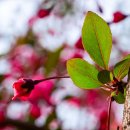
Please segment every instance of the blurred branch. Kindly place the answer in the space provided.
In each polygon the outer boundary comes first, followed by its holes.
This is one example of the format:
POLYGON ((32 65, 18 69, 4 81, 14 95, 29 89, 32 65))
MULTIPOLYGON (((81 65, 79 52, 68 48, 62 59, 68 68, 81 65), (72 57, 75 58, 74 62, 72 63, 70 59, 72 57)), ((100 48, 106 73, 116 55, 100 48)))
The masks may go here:
POLYGON ((107 126, 107 130, 110 130, 110 124, 111 112, 111 107, 113 99, 111 96, 109 103, 108 110, 108 117, 107 126))
POLYGON ((24 122, 20 121, 7 118, 8 119, 6 119, 2 122, 0 122, 0 127, 4 127, 9 125, 14 126, 20 129, 29 130, 48 130, 48 128, 47 128, 43 126, 44 127, 39 127, 35 125, 28 122, 24 122))

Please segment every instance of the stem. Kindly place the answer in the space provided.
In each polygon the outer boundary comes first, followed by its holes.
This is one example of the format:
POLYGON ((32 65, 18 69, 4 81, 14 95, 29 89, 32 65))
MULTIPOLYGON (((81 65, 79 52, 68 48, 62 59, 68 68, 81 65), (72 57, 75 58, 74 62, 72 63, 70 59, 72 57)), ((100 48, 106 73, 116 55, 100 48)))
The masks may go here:
POLYGON ((101 87, 99 88, 101 88, 106 91, 107 91, 111 92, 115 90, 116 89, 114 89, 110 86, 105 84, 101 87))
POLYGON ((34 85, 35 85, 41 82, 53 79, 66 78, 71 78, 68 76, 53 76, 55 77, 50 77, 43 79, 38 80, 34 80, 34 85))
POLYGON ((111 89, 103 87, 99 87, 102 89, 109 92, 112 91, 111 89))
POLYGON ((112 96, 109 101, 108 112, 108 117, 107 126, 107 130, 110 130, 110 122, 111 114, 111 110, 112 100, 113 102, 112 98, 112 96))
POLYGON ((103 84, 105 85, 102 87, 110 89, 112 91, 116 90, 110 87, 112 86, 107 85, 103 84))

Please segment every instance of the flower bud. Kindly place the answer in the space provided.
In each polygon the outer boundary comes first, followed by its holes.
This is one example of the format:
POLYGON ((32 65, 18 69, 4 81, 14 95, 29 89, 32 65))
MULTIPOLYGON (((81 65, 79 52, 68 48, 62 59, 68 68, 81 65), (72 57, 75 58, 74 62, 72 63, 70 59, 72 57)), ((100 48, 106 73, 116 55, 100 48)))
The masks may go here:
POLYGON ((118 11, 114 13, 113 16, 114 17, 113 20, 114 23, 117 23, 123 20, 128 16, 126 15, 125 15, 122 13, 118 11))
POLYGON ((26 100, 29 96, 31 92, 34 87, 34 81, 30 79, 24 79, 22 78, 20 79, 13 84, 14 93, 14 97, 11 99, 13 100, 17 98, 24 100, 26 100))
POLYGON ((51 11, 51 9, 40 9, 37 14, 38 18, 43 18, 49 15, 51 11))

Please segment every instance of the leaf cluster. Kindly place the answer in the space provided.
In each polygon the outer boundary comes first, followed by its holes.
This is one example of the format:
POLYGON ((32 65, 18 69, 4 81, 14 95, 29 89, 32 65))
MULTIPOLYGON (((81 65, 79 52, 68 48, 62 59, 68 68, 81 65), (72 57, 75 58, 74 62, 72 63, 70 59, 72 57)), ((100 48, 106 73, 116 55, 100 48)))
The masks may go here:
POLYGON ((84 60, 80 58, 76 58, 68 60, 67 63, 67 71, 75 85, 81 88, 88 89, 92 89, 101 87, 108 90, 109 89, 111 93, 111 96, 119 103, 124 103, 124 99, 125 99, 124 95, 125 91, 124 92, 125 84, 122 83, 122 80, 128 73, 130 65, 130 55, 127 56, 122 60, 115 65, 112 71, 109 68, 109 62, 112 45, 112 36, 111 31, 109 27, 105 21, 99 16, 93 12, 89 11, 86 16, 82 29, 82 43, 84 48, 98 67, 101 69, 99 71, 95 66, 84 60))

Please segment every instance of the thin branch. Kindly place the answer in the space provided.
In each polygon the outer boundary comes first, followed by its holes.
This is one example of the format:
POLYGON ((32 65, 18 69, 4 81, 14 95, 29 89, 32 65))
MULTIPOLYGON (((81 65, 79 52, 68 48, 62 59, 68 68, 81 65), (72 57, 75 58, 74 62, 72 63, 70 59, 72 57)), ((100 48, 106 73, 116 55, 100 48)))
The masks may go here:
POLYGON ((109 85, 105 84, 102 85, 104 86, 99 87, 102 89, 106 91, 112 92, 116 90, 109 85))
POLYGON ((110 125, 111 113, 111 107, 113 99, 112 96, 109 101, 108 110, 108 117, 107 126, 107 130, 110 130, 110 125))
POLYGON ((68 76, 53 76, 55 77, 50 77, 43 79, 38 80, 34 80, 34 84, 37 84, 44 81, 55 79, 66 78, 71 78, 68 76))
POLYGON ((119 128, 121 127, 117 126, 117 130, 121 129, 119 128))
POLYGON ((24 122, 20 121, 7 118, 8 119, 6 119, 2 122, 0 123, 0 127, 4 127, 9 125, 14 126, 20 129, 29 130, 48 130, 48 128, 46 128, 43 126, 44 127, 39 127, 35 125, 28 122, 24 122))

